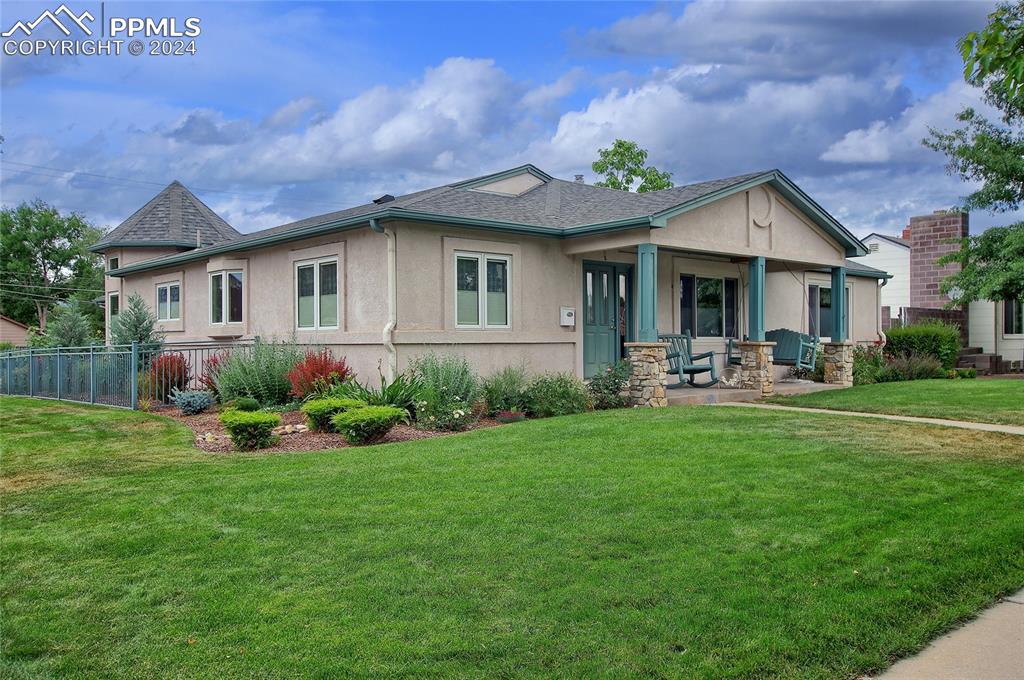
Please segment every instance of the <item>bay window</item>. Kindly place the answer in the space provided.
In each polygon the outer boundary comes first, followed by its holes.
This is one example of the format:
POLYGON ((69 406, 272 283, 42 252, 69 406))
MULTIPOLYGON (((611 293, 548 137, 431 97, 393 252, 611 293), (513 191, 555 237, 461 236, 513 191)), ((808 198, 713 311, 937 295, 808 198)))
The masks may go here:
POLYGON ((326 258, 324 259, 299 262, 295 264, 296 324, 299 329, 338 329, 339 314, 338 307, 338 258, 326 258))
POLYGON ((510 328, 510 280, 511 256, 482 253, 460 252, 455 253, 456 298, 455 303, 456 328, 510 328))
POLYGON ((737 278, 706 277, 684 274, 680 278, 680 332, 688 333, 693 337, 708 337, 737 338, 738 305, 739 295, 737 278))
POLYGON ((243 271, 223 271, 210 273, 210 324, 239 323, 243 321, 243 288, 243 271))
POLYGON ((159 321, 175 321, 180 320, 180 282, 171 282, 157 285, 157 317, 159 321))

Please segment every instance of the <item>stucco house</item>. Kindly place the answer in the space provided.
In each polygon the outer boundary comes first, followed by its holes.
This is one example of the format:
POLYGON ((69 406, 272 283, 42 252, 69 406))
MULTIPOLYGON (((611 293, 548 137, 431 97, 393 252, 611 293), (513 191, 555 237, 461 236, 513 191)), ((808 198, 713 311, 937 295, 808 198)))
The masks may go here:
POLYGON ((28 326, 6 316, 0 315, 0 342, 13 344, 15 346, 20 347, 25 345, 27 341, 28 331, 28 326))
POLYGON ((533 371, 570 370, 585 378, 622 355, 629 341, 657 339, 657 333, 691 331, 697 351, 715 350, 721 363, 728 338, 762 339, 766 329, 789 328, 837 340, 873 342, 880 338, 880 288, 887 274, 851 260, 868 252, 862 243, 778 169, 640 194, 606 189, 553 177, 530 164, 401 196, 386 195, 360 206, 242 235, 175 181, 93 247, 107 258, 106 313, 116 315, 129 293, 138 292, 156 311, 169 342, 266 337, 295 338, 300 342, 336 345, 364 378, 402 370, 411 359, 429 350, 462 353, 483 375, 521 360, 533 371))

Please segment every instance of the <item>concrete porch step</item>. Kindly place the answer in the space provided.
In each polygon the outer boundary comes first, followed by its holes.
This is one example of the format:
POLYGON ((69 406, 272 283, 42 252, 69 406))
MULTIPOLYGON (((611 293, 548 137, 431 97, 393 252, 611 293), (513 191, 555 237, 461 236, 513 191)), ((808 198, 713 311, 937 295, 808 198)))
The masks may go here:
POLYGON ((981 354, 983 353, 983 347, 963 347, 959 352, 959 356, 964 356, 968 355, 981 354))
MULTIPOLYGON (((666 390, 667 399, 670 406, 681 405, 694 405, 724 403, 755 402, 761 398, 760 390, 731 388, 715 386, 708 388, 697 388, 687 387, 666 390)), ((819 383, 781 383, 775 383, 774 390, 774 395, 794 395, 833 389, 840 389, 842 386, 819 383)))

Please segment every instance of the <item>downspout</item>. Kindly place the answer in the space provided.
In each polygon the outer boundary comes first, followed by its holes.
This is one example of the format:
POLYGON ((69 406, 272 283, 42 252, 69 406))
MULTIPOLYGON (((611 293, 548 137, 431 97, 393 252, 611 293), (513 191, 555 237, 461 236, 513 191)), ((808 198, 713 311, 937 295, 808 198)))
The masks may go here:
POLYGON ((397 375, 397 354, 393 339, 393 333, 397 323, 397 280, 396 241, 394 231, 381 225, 376 218, 370 218, 370 226, 372 231, 385 235, 387 242, 387 321, 382 333, 382 341, 387 357, 385 379, 391 383, 397 375))
POLYGON ((881 342, 881 347, 885 347, 887 343, 887 337, 882 328, 881 307, 881 298, 882 288, 888 284, 888 279, 883 278, 877 288, 877 296, 876 301, 877 313, 876 328, 877 334, 881 342))

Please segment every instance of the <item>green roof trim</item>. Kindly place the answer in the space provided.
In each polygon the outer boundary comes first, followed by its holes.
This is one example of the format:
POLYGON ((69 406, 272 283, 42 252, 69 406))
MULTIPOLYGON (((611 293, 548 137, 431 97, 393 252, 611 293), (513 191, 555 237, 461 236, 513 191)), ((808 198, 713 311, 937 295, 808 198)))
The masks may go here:
POLYGON ((194 241, 178 240, 119 240, 113 241, 99 242, 88 248, 89 251, 99 253, 109 249, 128 247, 173 247, 185 249, 193 249, 197 247, 194 241))
POLYGON ((470 189, 481 185, 488 184, 525 173, 530 174, 545 182, 552 181, 554 178, 531 164, 526 164, 514 168, 460 182, 450 185, 455 188, 470 189))

